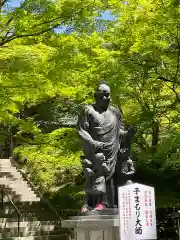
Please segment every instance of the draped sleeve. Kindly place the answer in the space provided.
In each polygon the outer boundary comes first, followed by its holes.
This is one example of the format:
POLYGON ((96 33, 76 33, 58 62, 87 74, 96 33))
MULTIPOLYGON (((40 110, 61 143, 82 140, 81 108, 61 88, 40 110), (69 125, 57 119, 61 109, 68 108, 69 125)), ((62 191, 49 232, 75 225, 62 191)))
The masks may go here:
POLYGON ((85 155, 88 155, 95 149, 96 145, 96 141, 93 140, 89 132, 90 120, 90 108, 88 105, 84 107, 80 115, 79 116, 77 126, 77 131, 79 136, 82 141, 83 145, 83 148, 85 155))

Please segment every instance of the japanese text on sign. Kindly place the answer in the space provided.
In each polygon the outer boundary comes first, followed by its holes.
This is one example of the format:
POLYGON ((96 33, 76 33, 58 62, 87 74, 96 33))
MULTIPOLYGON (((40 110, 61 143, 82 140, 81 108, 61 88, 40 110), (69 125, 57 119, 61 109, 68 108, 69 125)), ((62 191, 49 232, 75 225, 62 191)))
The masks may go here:
POLYGON ((140 200, 140 194, 139 196, 140 191, 138 187, 137 186, 134 190, 135 197, 134 195, 135 203, 136 215, 135 230, 135 234, 142 234, 142 226, 141 222, 140 209, 140 202, 139 198, 140 200))

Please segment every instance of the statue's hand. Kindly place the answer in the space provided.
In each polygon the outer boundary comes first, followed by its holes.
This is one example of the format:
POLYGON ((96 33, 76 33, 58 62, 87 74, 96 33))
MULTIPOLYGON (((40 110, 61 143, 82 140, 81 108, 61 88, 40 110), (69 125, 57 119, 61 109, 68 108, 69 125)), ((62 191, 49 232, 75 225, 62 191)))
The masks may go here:
POLYGON ((133 134, 134 134, 138 131, 137 130, 136 126, 130 126, 128 130, 128 133, 133 134))
POLYGON ((87 168, 86 170, 89 176, 89 177, 93 177, 95 174, 94 173, 91 169, 87 168))
POLYGON ((96 156, 96 158, 102 162, 104 162, 105 161, 105 157, 103 153, 97 153, 96 156))
POLYGON ((96 151, 100 151, 104 150, 105 146, 106 145, 102 142, 100 142, 96 141, 95 144, 96 151))
POLYGON ((127 176, 135 175, 133 174, 136 172, 133 171, 131 171, 124 174, 127 176))

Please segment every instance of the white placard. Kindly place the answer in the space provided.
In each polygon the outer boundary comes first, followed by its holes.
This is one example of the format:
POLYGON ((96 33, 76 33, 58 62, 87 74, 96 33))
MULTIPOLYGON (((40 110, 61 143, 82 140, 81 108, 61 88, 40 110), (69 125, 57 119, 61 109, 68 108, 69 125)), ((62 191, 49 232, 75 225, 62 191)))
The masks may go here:
POLYGON ((154 188, 144 185, 135 183, 118 188, 119 215, 120 221, 120 240, 127 240, 144 239, 142 240, 149 239, 157 239, 156 226, 155 200, 154 188))

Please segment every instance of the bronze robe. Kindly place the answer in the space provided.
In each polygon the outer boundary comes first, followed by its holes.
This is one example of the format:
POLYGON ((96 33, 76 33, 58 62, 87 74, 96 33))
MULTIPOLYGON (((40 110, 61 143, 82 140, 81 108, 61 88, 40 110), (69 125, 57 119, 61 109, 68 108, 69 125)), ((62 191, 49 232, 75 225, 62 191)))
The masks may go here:
POLYGON ((82 158, 83 168, 85 173, 86 179, 86 184, 85 188, 86 192, 95 192, 96 190, 100 192, 106 192, 106 182, 113 176, 115 169, 119 147, 120 142, 119 138, 122 131, 123 125, 121 113, 119 109, 110 106, 105 113, 100 113, 98 112, 93 105, 87 105, 84 109, 80 117, 79 118, 77 127, 79 135, 82 141, 83 145, 83 149, 84 155, 82 158), (101 142, 105 144, 104 149, 100 151, 96 150, 97 142, 101 142), (99 153, 103 153, 105 159, 103 163, 99 158, 99 153))

